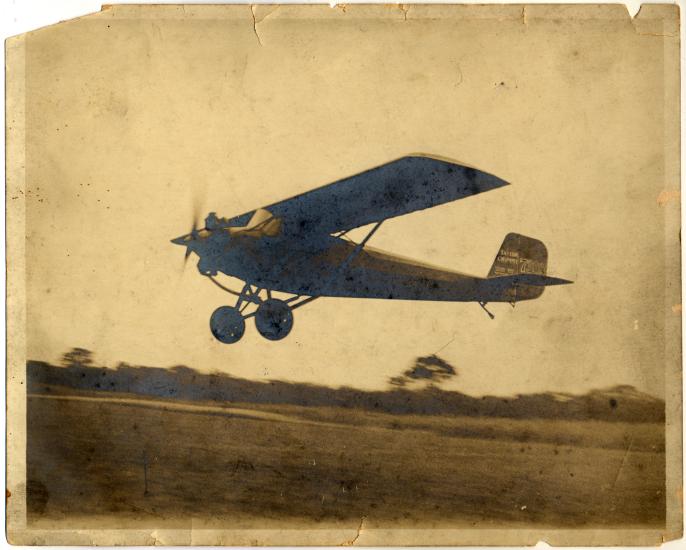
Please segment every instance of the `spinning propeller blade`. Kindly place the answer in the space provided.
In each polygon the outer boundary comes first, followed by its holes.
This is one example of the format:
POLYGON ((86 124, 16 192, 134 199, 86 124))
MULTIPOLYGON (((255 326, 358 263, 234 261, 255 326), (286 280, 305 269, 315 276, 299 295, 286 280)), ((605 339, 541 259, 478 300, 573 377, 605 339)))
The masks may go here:
POLYGON ((192 225, 192 229, 191 234, 195 234, 198 228, 198 225, 201 214, 201 210, 200 201, 198 197, 196 196, 193 202, 192 225))
POLYGON ((185 269, 188 259, 192 251, 188 237, 191 237, 190 242, 197 237, 199 221, 201 216, 201 201, 198 195, 196 195, 193 201, 192 222, 191 231, 184 236, 172 240, 173 243, 186 246, 184 257, 183 268, 185 269))

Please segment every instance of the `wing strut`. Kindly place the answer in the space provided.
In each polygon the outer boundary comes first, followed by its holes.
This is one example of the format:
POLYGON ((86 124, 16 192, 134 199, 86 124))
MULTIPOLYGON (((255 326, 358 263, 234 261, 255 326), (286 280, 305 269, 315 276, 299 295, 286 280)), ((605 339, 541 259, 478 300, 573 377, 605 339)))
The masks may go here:
POLYGON ((356 245, 353 250, 346 259, 339 267, 340 271, 344 270, 360 252, 361 252, 365 245, 385 220, 380 220, 382 221, 377 222, 374 226, 361 242, 356 245))

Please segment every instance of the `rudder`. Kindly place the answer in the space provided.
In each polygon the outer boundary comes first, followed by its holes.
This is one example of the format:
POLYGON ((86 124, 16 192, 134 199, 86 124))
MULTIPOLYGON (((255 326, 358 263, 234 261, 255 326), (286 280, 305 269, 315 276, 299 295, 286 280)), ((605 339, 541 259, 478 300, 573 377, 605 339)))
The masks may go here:
POLYGON ((572 283, 569 280, 547 276, 547 267, 548 253, 545 245, 539 240, 515 233, 510 233, 505 238, 489 272, 487 279, 483 280, 483 287, 488 298, 482 302, 508 302, 514 305, 517 301, 532 300, 541 296, 547 286, 572 283))
POLYGON ((504 240, 488 274, 488 278, 522 274, 546 275, 548 254, 544 243, 539 240, 516 233, 509 233, 504 240))

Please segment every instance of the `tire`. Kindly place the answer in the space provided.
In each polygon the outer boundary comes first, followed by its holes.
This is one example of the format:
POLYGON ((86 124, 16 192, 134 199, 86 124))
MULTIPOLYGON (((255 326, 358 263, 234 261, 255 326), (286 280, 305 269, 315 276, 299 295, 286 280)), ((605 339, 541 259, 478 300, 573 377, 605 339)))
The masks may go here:
POLYGON ((217 340, 225 344, 230 344, 238 342, 242 337, 245 331, 245 321, 237 308, 227 306, 223 306, 216 309, 213 313, 210 319, 210 328, 212 333, 217 340))
POLYGON ((269 299, 259 305, 255 315, 255 324, 258 331, 263 337, 269 340, 276 341, 283 339, 290 333, 293 325, 293 315, 292 310, 286 302, 278 299, 269 299))

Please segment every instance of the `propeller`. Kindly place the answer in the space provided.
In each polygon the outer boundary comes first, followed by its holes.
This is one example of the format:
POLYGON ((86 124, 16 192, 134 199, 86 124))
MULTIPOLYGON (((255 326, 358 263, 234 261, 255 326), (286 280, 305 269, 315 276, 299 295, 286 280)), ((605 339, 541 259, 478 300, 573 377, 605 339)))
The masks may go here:
MULTIPOLYGON (((190 234, 193 240, 196 238, 198 228, 197 228, 199 216, 199 211, 197 207, 197 200, 194 206, 192 217, 192 228, 190 234)), ((184 257, 184 269, 190 255, 192 251, 190 246, 187 246, 184 257)))
POLYGON ((199 238, 199 232, 207 228, 199 228, 201 216, 201 200, 197 193, 195 194, 193 203, 191 231, 185 235, 172 240, 173 243, 186 246, 184 257, 183 268, 185 268, 189 257, 192 251, 191 242, 199 238))
MULTIPOLYGON (((196 193, 193 203, 192 222, 192 228, 190 234, 193 240, 197 239, 198 233, 198 226, 201 215, 201 210, 200 201, 196 193)), ((187 247, 185 252, 184 259, 184 269, 192 251, 191 247, 187 247)))

